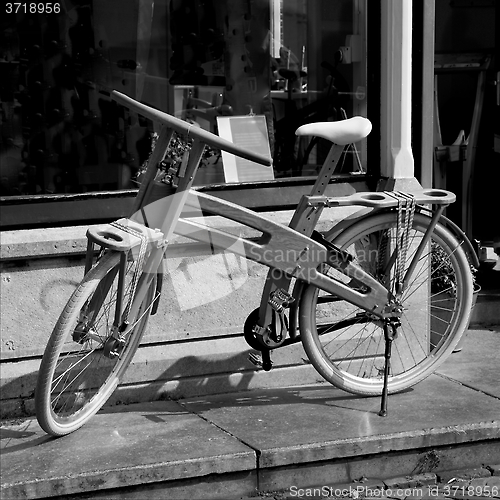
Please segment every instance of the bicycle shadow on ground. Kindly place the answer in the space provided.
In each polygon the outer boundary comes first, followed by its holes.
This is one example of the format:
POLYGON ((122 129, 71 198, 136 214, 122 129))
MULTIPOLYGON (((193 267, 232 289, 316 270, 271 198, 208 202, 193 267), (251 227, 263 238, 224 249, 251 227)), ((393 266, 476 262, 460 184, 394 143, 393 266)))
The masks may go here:
POLYGON ((316 386, 308 386, 289 388, 256 389, 247 393, 239 393, 222 398, 218 396, 212 397, 198 397, 188 401, 179 400, 178 402, 185 408, 200 413, 211 411, 215 409, 226 408, 265 406, 273 405, 280 406, 301 405, 306 404, 315 406, 319 405, 365 413, 377 414, 380 409, 380 396, 370 397, 350 394, 326 383, 316 386), (229 398, 234 395, 234 399, 229 398))
MULTIPOLYGON (((40 433, 29 430, 33 424, 31 419, 30 419, 12 427, 0 427, 0 445, 1 455, 4 456, 11 453, 35 447, 54 440, 57 439, 47 435, 36 437, 40 433)), ((6 425, 3 422, 2 425, 6 425)))
MULTIPOLYGON (((147 391, 155 393, 147 401, 171 400, 179 404, 179 414, 185 411, 201 414, 219 408, 252 407, 256 406, 305 404, 326 406, 351 410, 362 413, 378 414, 380 407, 380 396, 370 397, 354 395, 337 388, 322 380, 318 373, 306 384, 300 386, 296 375, 290 378, 290 386, 285 386, 286 382, 277 383, 276 379, 269 381, 274 387, 265 387, 267 373, 256 368, 248 359, 251 349, 222 360, 210 360, 192 356, 184 357, 176 361, 155 380, 150 382, 147 391), (256 376, 261 377, 260 382, 253 381, 256 376), (185 377, 187 366, 191 375, 185 377)), ((111 407, 100 411, 124 412, 135 410, 127 405, 135 401, 129 400, 127 404, 111 407)), ((277 366, 274 370, 303 369, 300 364, 285 366, 277 366)), ((286 375, 280 374, 280 380, 286 381, 286 375)), ((159 418, 150 414, 149 419, 159 418)), ((411 388, 402 393, 412 392, 411 388)), ((301 383, 308 381, 306 376, 301 383)), ((310 364, 304 359, 304 364, 310 364)))
MULTIPOLYGON (((291 361, 281 361, 273 370, 282 372, 276 375, 258 369, 248 360, 251 348, 219 359, 190 355, 174 360, 171 366, 154 379, 122 385, 112 396, 109 403, 98 413, 123 413, 137 411, 136 403, 171 401, 176 402, 175 408, 144 414, 144 418, 160 422, 163 416, 178 414, 196 414, 201 416, 215 409, 268 406, 318 405, 354 411, 358 414, 370 415, 378 413, 380 406, 380 397, 365 397, 349 394, 322 381, 320 375, 313 371, 313 376, 300 378, 309 364, 304 354, 295 355, 291 361), (273 386, 265 388, 266 383, 273 386)), ((54 439, 47 435, 39 437, 39 430, 31 416, 4 421, 0 431, 2 454, 9 453, 41 445, 54 439)), ((36 381, 36 371, 11 382, 13 396, 23 384, 34 388, 36 381)))

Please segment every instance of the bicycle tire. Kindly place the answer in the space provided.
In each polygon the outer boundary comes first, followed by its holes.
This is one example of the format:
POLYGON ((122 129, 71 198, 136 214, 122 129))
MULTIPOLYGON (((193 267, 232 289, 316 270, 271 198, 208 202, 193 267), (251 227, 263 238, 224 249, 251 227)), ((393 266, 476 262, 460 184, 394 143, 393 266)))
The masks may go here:
MULTIPOLYGON (((129 324, 137 323, 128 336, 119 355, 112 359, 103 355, 106 341, 111 336, 116 302, 116 287, 120 262, 120 254, 116 252, 107 252, 87 274, 73 293, 62 312, 54 328, 44 353, 40 367, 35 394, 35 405, 37 418, 40 425, 48 434, 55 436, 66 435, 80 428, 103 406, 119 384, 122 377, 137 350, 148 321, 155 292, 155 276, 152 280, 142 302, 139 307, 132 307, 130 311, 138 310, 134 317, 129 316, 129 324), (82 335, 81 330, 94 337, 84 338, 79 341, 74 339, 74 335, 82 335), (94 309, 89 313, 89 308, 93 298, 96 298, 94 309), (82 318, 85 318, 85 325, 82 330, 82 318), (97 290, 105 297, 95 295, 97 290), (88 319, 87 314, 93 318, 88 319)), ((134 262, 128 262, 125 280, 124 305, 127 301, 134 262)), ((139 287, 145 286, 140 278, 136 291, 136 298, 139 293, 139 287)))
MULTIPOLYGON (((403 296, 403 312, 399 332, 393 343, 388 393, 396 393, 409 388, 426 378, 450 355, 468 325, 472 304, 472 279, 468 260, 458 241, 446 228, 438 223, 413 275, 415 281, 410 283, 403 296), (449 270, 449 275, 444 273, 445 268, 449 270), (416 315, 412 322, 410 315, 416 315)), ((330 295, 311 285, 306 285, 300 298, 299 309, 299 320, 302 343, 311 363, 328 382, 348 392, 359 395, 373 396, 382 394, 385 343, 382 323, 367 312, 338 297, 330 295)), ((385 212, 367 217, 355 223, 332 240, 335 245, 349 252, 363 269, 387 284, 387 265, 384 282, 378 270, 383 269, 380 261, 388 262, 387 248, 397 223, 397 213, 385 212), (382 252, 380 243, 385 240, 386 251, 382 252)), ((411 234, 411 243, 407 263, 410 261, 420 238, 430 223, 430 217, 415 213, 411 234)), ((349 282, 348 278, 333 270, 337 278, 349 282)), ((321 271, 332 272, 326 264, 321 271)))

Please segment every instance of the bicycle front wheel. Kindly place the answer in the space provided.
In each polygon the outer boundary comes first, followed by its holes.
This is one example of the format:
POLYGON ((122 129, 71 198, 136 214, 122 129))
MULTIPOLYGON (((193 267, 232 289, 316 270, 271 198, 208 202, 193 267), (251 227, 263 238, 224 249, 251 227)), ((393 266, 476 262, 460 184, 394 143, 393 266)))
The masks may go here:
MULTIPOLYGON (((446 228, 438 224, 433 231, 430 243, 426 245, 402 297, 403 312, 400 326, 392 347, 391 368, 388 384, 389 394, 402 391, 418 383, 432 373, 451 353, 468 325, 472 304, 473 285, 468 260, 458 241, 446 228)), ((307 285, 301 295, 299 315, 301 339, 310 361, 324 378, 335 386, 352 393, 362 395, 381 395, 383 387, 385 341, 382 322, 370 313, 338 297, 327 293, 312 285, 307 285)), ((385 212, 361 220, 345 230, 332 242, 352 255, 354 263, 394 292, 395 278, 395 257, 397 213, 385 212)), ((412 230, 410 230, 406 266, 410 263, 430 223, 430 217, 415 212, 412 230)), ((325 264, 323 272, 359 290, 359 284, 325 264)))
MULTIPOLYGON (((141 304, 130 309, 129 324, 133 326, 121 345, 112 338, 115 309, 120 302, 117 297, 120 260, 120 253, 110 252, 105 254, 87 274, 70 298, 61 315, 48 342, 40 367, 35 395, 35 404, 38 423, 48 433, 55 436, 61 436, 76 430, 86 423, 104 404, 116 388, 138 347, 149 317, 155 293, 155 276, 152 280, 141 304)), ((123 299, 121 303, 124 309, 130 297, 135 262, 129 261, 124 277, 123 299)), ((140 287, 145 285, 142 275, 135 290, 138 297, 140 287)))

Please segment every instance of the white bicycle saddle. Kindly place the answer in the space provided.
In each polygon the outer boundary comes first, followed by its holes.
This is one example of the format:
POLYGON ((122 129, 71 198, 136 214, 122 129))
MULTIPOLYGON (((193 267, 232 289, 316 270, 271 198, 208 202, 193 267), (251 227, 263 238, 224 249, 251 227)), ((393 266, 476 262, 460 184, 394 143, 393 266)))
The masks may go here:
POLYGON ((339 145, 345 145, 357 142, 367 136, 370 132, 372 128, 371 122, 366 118, 360 116, 357 116, 344 120, 332 122, 319 122, 306 124, 299 127, 296 131, 296 136, 317 136, 328 140, 339 145))

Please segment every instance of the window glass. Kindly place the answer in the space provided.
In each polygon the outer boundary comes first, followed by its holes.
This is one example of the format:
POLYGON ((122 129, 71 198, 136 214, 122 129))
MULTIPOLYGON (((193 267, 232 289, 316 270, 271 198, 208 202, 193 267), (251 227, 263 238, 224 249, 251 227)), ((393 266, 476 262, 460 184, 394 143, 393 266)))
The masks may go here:
MULTIPOLYGON (((0 124, 1 196, 31 195, 129 189, 137 186, 140 171, 150 152, 155 131, 152 124, 112 102, 110 92, 115 89, 138 100, 217 133, 222 129, 237 142, 261 135, 274 159, 274 168, 247 176, 229 175, 223 158, 214 150, 205 156, 195 184, 314 176, 330 145, 295 137, 295 128, 307 122, 339 120, 357 114, 366 115, 366 40, 364 0, 169 0, 71 0, 59 3, 32 4, 12 3, 9 12, 2 15, 0 41, 0 124), (263 122, 268 134, 262 134, 263 122)), ((351 148, 342 172, 365 170, 365 146, 361 143, 351 148)))
MULTIPOLYGON (((330 143, 322 140, 315 142, 307 138, 295 139, 294 132, 303 123, 340 120, 356 115, 366 116, 366 27, 365 2, 349 0, 273 0, 272 5, 272 30, 275 35, 272 48, 273 82, 271 94, 273 106, 275 171, 281 176, 314 175, 329 151, 330 143)), ((366 149, 364 144, 357 144, 349 149, 343 172, 366 170, 366 149)))

